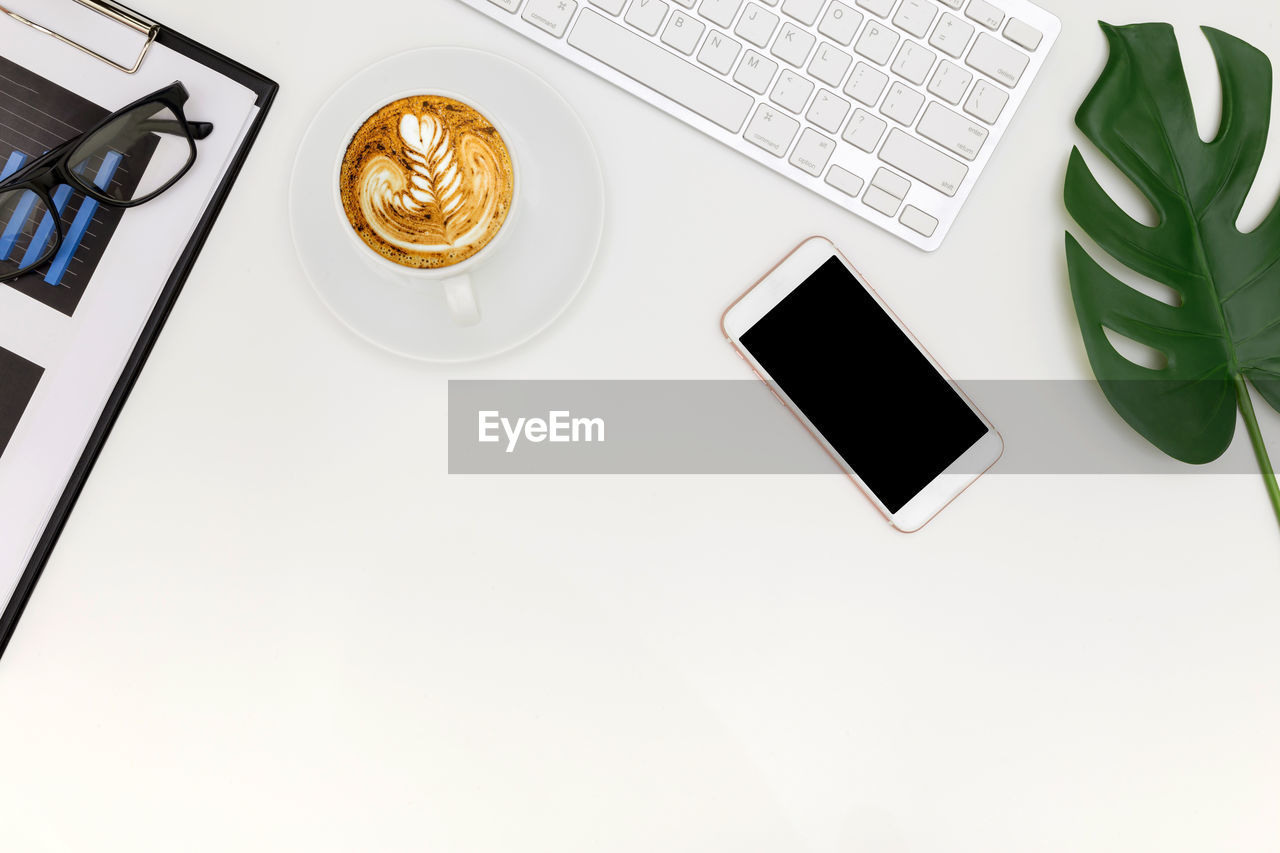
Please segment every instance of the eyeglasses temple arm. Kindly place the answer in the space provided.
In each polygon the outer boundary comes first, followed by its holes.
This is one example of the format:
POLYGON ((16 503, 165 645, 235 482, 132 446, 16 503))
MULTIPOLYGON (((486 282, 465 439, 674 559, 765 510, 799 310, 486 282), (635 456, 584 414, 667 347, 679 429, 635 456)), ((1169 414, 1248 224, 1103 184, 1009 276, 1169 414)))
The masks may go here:
MULTIPOLYGON (((177 134, 181 127, 176 121, 161 119, 148 118, 134 123, 133 127, 144 132, 177 134)), ((187 121, 184 128, 194 139, 199 140, 207 138, 213 132, 214 124, 206 122, 193 122, 187 121)))

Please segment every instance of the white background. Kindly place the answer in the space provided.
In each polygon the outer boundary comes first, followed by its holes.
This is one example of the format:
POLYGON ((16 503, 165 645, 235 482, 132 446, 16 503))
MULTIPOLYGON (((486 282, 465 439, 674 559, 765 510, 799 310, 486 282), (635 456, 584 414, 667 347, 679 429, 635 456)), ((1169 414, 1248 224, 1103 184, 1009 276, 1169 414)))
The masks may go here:
MULTIPOLYGON (((1209 130, 1216 107, 1210 53, 1193 25, 1213 23, 1280 57, 1271 2, 1045 2, 1066 25, 1053 55, 941 251, 926 256, 460 6, 443 0, 333 4, 152 0, 144 11, 278 79, 283 94, 98 464, 0 668, 0 830, 5 850, 538 851, 822 851, 1275 851, 1280 844, 1280 535, 1259 481, 1248 477, 1078 478, 987 476, 920 535, 895 534, 849 484, 836 478, 463 479, 446 475, 445 385, 449 377, 735 378, 745 370, 718 333, 720 310, 805 235, 830 235, 957 378, 1080 378, 1088 373, 1063 274, 1061 182, 1074 132, 1070 117, 1102 66, 1106 46, 1093 21, 1175 20, 1209 130), (603 159, 609 210, 599 262, 580 298, 548 333, 506 356, 469 367, 434 368, 384 355, 348 333, 315 298, 294 259, 284 204, 292 157, 306 124, 327 95, 356 70, 393 52, 433 43, 481 46, 514 58, 552 82, 580 111, 603 159)), ((1255 221, 1280 186, 1279 136, 1252 212, 1255 221)), ((1103 403, 1080 418, 1115 418, 1103 403)))

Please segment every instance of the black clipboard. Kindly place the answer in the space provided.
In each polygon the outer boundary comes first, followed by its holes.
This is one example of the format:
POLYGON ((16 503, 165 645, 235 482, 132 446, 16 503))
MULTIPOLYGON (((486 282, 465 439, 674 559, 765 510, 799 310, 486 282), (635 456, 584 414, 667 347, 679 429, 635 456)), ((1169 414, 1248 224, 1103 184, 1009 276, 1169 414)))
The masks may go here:
POLYGON ((160 44, 231 79, 255 93, 258 110, 237 151, 232 156, 226 174, 214 192, 189 241, 179 257, 143 329, 34 550, 0 618, 0 652, 2 656, 88 476, 123 405, 135 383, 160 332, 255 141, 279 88, 274 81, 222 55, 111 0, 77 0, 77 2, 147 36, 145 45, 131 69, 45 27, 8 11, 0 4, 0 11, 45 34, 115 67, 120 73, 133 73, 143 62, 151 43, 160 44))

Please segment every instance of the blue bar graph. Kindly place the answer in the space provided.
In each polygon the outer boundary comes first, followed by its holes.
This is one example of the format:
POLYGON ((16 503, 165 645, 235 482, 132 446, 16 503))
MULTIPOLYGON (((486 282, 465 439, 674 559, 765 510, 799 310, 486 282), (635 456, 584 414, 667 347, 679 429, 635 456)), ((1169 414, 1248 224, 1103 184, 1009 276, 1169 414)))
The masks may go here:
MULTIPOLYGON (((79 247, 100 204, 94 199, 86 197, 79 210, 44 280, 51 285, 59 285, 68 268, 73 255, 79 247)), ((122 161, 122 154, 110 150, 105 156, 94 177, 94 185, 104 190, 109 186, 119 165, 122 161)))
MULTIPOLYGON (((106 193, 130 199, 154 152, 150 145, 107 157, 105 144, 91 158, 63 160, 73 176, 51 177, 47 171, 38 181, 44 189, 0 195, 0 276, 14 271, 29 251, 29 240, 47 251, 34 253, 43 264, 0 285, 0 294, 6 302, 17 294, 68 318, 75 316, 87 292, 92 289, 107 255, 126 265, 134 260, 121 245, 112 254, 112 247, 127 210, 109 201, 94 201, 86 195, 106 193), (55 251, 48 248, 57 239, 51 227, 61 231, 62 239, 55 251), (71 185, 70 193, 64 200, 59 182, 71 185), (137 169, 131 168, 131 157, 137 157, 137 169)), ((7 59, 0 35, 0 175, 11 188, 36 163, 52 162, 51 149, 69 150, 68 139, 102 121, 108 110, 7 59)), ((0 410, 0 428, 5 413, 0 410)))
POLYGON ((60 216, 71 195, 72 189, 69 185, 59 185, 53 193, 52 198, 55 208, 54 212, 46 212, 20 262, 20 268, 34 264, 44 252, 47 245, 53 240, 55 233, 55 226, 54 215, 60 216))
MULTIPOLYGON (((17 206, 11 219, 0 236, 0 260, 7 260, 15 245, 22 226, 28 217, 36 199, 35 195, 29 193, 23 197, 17 206)), ((26 157, 22 152, 14 151, 9 157, 0 178, 7 177, 17 171, 25 161, 26 157)))
POLYGON ((14 151, 9 156, 4 166, 0 171, 0 181, 8 177, 16 172, 26 160, 26 155, 19 151, 14 151))

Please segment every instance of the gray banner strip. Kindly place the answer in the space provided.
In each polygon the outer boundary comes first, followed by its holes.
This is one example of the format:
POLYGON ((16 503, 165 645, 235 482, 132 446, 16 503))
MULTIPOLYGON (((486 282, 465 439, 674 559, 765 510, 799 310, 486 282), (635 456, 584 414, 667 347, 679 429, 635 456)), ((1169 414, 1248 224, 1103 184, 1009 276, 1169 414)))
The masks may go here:
MULTIPOLYGON (((475 475, 842 475, 834 462, 762 382, 753 380, 453 380, 449 382, 449 473, 475 475)), ((1170 459, 1133 431, 1111 408, 1096 383, 1082 380, 983 380, 958 383, 1003 436, 1006 451, 992 474, 1206 474, 1258 475, 1257 462, 1241 424, 1229 450, 1213 464, 1192 466, 1170 459)), ((1280 436, 1280 418, 1256 397, 1264 430, 1280 436)), ((857 396, 857 381, 850 381, 848 394, 857 396)))

